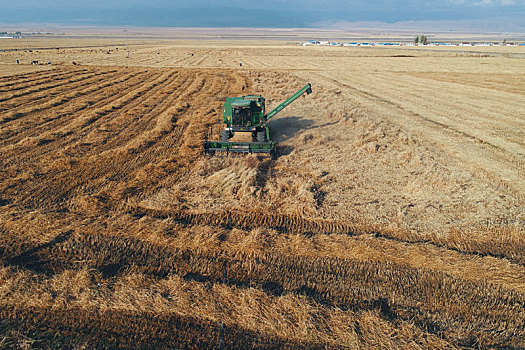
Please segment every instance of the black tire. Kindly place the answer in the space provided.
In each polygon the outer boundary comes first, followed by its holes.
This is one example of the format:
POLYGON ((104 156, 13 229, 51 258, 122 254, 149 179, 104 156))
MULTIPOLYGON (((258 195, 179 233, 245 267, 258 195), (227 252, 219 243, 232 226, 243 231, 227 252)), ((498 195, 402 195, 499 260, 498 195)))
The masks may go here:
POLYGON ((232 137, 231 132, 228 130, 223 130, 221 134, 221 142, 228 142, 231 137, 232 137))
POLYGON ((261 131, 258 131, 257 134, 257 142, 265 142, 267 141, 266 134, 265 130, 261 131))
POLYGON ((252 142, 257 142, 257 134, 256 132, 252 132, 252 142))

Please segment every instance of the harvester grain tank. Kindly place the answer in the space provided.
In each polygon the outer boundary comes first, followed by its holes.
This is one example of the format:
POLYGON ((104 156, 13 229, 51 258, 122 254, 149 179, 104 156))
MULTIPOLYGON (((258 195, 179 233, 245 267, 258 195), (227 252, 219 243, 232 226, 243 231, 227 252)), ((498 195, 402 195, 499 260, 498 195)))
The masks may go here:
POLYGON ((250 95, 239 97, 228 97, 224 105, 223 120, 225 127, 221 134, 221 141, 206 141, 204 144, 204 150, 205 154, 251 153, 268 154, 275 157, 275 143, 271 140, 267 122, 278 113, 305 93, 309 95, 312 91, 310 82, 304 87, 288 98, 267 114, 265 112, 265 99, 260 95, 250 95), (236 132, 252 132, 252 142, 231 142, 229 141, 236 132))

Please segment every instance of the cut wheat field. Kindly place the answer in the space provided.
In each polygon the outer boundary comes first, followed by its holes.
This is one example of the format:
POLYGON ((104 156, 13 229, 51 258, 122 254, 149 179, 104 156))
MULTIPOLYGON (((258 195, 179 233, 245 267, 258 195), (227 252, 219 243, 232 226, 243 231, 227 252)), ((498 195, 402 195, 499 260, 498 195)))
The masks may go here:
POLYGON ((525 59, 485 52, 377 48, 301 47, 279 42, 225 41, 133 41, 129 59, 124 47, 84 40, 68 49, 0 52, 0 348, 333 348, 366 349, 525 348, 525 59), (270 122, 271 137, 277 142, 277 160, 254 156, 223 158, 203 157, 203 140, 219 137, 223 103, 226 97, 262 93, 271 109, 309 81, 315 92, 294 102, 270 122), (30 65, 31 60, 52 61, 52 65, 30 65))

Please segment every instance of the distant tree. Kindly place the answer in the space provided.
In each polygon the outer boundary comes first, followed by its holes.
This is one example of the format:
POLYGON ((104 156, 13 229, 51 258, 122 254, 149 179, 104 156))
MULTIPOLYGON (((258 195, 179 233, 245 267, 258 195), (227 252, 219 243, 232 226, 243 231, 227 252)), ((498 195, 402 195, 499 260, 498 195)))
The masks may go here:
POLYGON ((507 43, 507 39, 504 39, 502 43, 505 45, 507 43))
POLYGON ((426 45, 428 43, 428 39, 426 35, 421 35, 420 42, 424 45, 426 45))
POLYGON ((419 36, 416 36, 414 39, 414 43, 417 44, 419 43, 419 36))

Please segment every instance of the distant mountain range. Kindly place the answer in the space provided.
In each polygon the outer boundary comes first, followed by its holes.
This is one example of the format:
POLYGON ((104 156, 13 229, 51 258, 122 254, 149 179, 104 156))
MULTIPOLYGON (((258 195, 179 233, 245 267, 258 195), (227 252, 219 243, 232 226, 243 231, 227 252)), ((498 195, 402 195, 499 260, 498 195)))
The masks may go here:
POLYGON ((15 23, 32 22, 89 25, 100 25, 117 26, 122 25, 144 27, 269 27, 301 27, 313 22, 314 18, 306 13, 293 16, 289 13, 285 14, 278 11, 268 10, 247 10, 240 8, 216 7, 218 8, 189 8, 167 9, 150 8, 136 9, 76 9, 72 10, 62 9, 4 9, 0 15, 0 23, 15 23))
POLYGON ((379 30, 389 32, 403 31, 408 32, 450 32, 448 31, 463 32, 482 33, 497 32, 520 33, 520 37, 525 34, 525 23, 521 17, 517 18, 499 18, 495 17, 488 19, 444 20, 401 21, 393 23, 389 23, 373 21, 369 22, 363 21, 354 22, 338 21, 322 21, 315 25, 326 29, 349 31, 358 29, 361 30, 379 30))
POLYGON ((417 28, 423 26, 443 30, 467 30, 525 32, 525 13, 518 11, 510 16, 498 12, 469 14, 459 10, 453 14, 419 12, 415 8, 408 13, 393 13, 387 9, 371 10, 360 7, 336 12, 329 9, 296 9, 292 10, 264 9, 246 9, 238 7, 202 7, 200 8, 127 8, 123 9, 111 8, 66 9, 44 8, 26 8, 0 9, 0 24, 35 23, 51 23, 72 25, 158 27, 246 27, 273 28, 329 27, 358 22, 366 26, 389 29, 401 27, 417 28))

